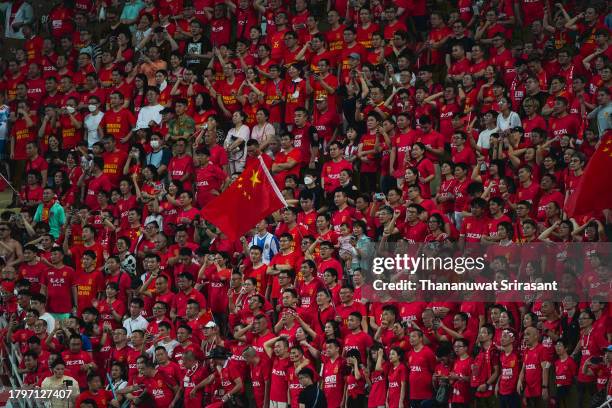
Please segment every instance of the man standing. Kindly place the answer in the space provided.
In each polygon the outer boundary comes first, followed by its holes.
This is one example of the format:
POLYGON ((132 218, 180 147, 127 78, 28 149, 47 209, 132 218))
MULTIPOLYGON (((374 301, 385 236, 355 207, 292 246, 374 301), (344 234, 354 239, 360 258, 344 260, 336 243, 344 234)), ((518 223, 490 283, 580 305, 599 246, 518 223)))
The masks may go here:
POLYGON ((550 361, 545 360, 545 352, 542 345, 539 342, 539 331, 534 327, 528 327, 524 333, 524 340, 527 347, 523 355, 523 363, 519 377, 517 387, 518 394, 523 394, 527 402, 527 407, 543 407, 548 400, 549 396, 548 386, 550 361))
POLYGON ((605 87, 600 87, 597 93, 597 102, 598 106, 587 115, 587 118, 591 120, 596 118, 599 136, 602 137, 606 131, 612 127, 612 106, 609 89, 605 87))
POLYGON ((250 377, 252 384, 256 408, 263 408, 269 400, 270 392, 270 359, 262 358, 253 347, 247 347, 242 354, 248 364, 250 371, 250 377))
POLYGON ((415 408, 420 407, 423 401, 431 399, 433 395, 432 377, 437 363, 435 356, 431 349, 423 344, 423 333, 418 330, 410 332, 409 342, 413 349, 408 356, 409 384, 409 389, 410 407, 415 408))
POLYGON ((101 154, 104 161, 103 173, 107 176, 112 186, 118 186, 120 180, 123 175, 123 168, 128 157, 125 151, 117 149, 116 144, 116 140, 110 136, 106 136, 102 140, 105 151, 101 154))
POLYGON ((303 368, 298 374, 299 381, 303 388, 298 398, 299 408, 327 408, 327 401, 324 393, 314 381, 314 372, 309 368, 303 368))
POLYGON ((83 122, 85 129, 86 135, 86 139, 89 149, 91 149, 95 143, 100 142, 100 135, 98 131, 99 126, 104 114, 100 109, 100 99, 96 96, 90 96, 88 99, 88 103, 87 108, 89 113, 85 117, 83 122))
POLYGON ((352 165, 347 160, 343 158, 342 151, 342 146, 340 142, 332 141, 329 145, 329 153, 331 160, 323 165, 321 177, 321 183, 327 196, 332 194, 340 185, 340 172, 343 170, 352 170, 352 165))
POLYGON ((104 160, 100 157, 94 157, 93 159, 79 179, 77 183, 79 187, 86 185, 86 189, 85 204, 89 210, 95 210, 99 209, 99 206, 97 198, 98 194, 101 190, 108 192, 110 192, 112 185, 110 180, 107 175, 103 173, 104 165, 104 160))
POLYGON ((145 331, 148 325, 148 321, 142 316, 142 310, 144 306, 144 301, 139 298, 133 298, 130 303, 129 310, 129 315, 123 322, 123 327, 127 330, 127 335, 131 337, 133 332, 137 330, 145 331))
POLYGON ((49 307, 49 312, 58 320, 69 318, 70 313, 76 314, 77 296, 77 288, 73 283, 75 272, 73 268, 67 266, 63 264, 64 253, 61 247, 54 247, 51 251, 51 265, 41 284, 41 293, 47 297, 47 303, 49 307))
POLYGON ((141 108, 138 113, 138 117, 136 123, 136 130, 152 128, 157 126, 162 122, 161 111, 165 107, 158 102, 160 91, 155 87, 151 87, 147 90, 146 95, 148 105, 141 108))
POLYGON ((38 206, 34 215, 33 220, 35 222, 44 222, 48 224, 50 229, 50 233, 57 241, 61 230, 66 221, 64 209, 60 203, 55 198, 55 191, 49 187, 43 190, 42 202, 38 206))
POLYGON ((210 161, 210 150, 204 146, 196 150, 194 159, 195 171, 196 202, 199 208, 203 208, 213 199, 220 194, 228 178, 225 172, 217 165, 210 161))
POLYGON ((497 381, 500 372, 499 361, 499 355, 492 341, 496 329, 490 324, 485 324, 480 330, 478 339, 480 344, 480 350, 478 354, 474 359, 472 367, 471 386, 476 389, 475 396, 478 408, 483 408, 495 406, 494 385, 497 381))
POLYGON ((519 396, 516 392, 517 388, 517 382, 520 370, 520 360, 518 355, 513 346, 515 339, 514 332, 506 328, 502 333, 500 341, 502 349, 500 356, 500 365, 501 369, 500 373, 499 380, 496 386, 496 393, 500 396, 500 400, 502 407, 520 407, 520 400, 519 396))
POLYGON ((126 153, 129 146, 129 141, 132 135, 132 131, 136 122, 135 118, 131 111, 123 107, 124 101, 124 95, 116 91, 111 94, 109 99, 110 103, 110 109, 106 111, 102 119, 98 128, 99 137, 102 138, 107 135, 112 136, 118 144, 118 148, 126 153))

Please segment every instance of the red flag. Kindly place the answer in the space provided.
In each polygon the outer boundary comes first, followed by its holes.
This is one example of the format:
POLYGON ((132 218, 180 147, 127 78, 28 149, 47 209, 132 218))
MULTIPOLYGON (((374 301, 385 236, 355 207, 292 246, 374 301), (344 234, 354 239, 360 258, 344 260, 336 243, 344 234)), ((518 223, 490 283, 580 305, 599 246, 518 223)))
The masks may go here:
POLYGON ((263 161, 261 156, 254 160, 248 165, 237 179, 220 195, 211 201, 200 213, 203 218, 216 226, 231 240, 235 240, 246 233, 260 221, 277 210, 287 206, 286 202, 263 161))
POLYGON ((606 209, 612 208, 612 182, 608 173, 612 167, 612 137, 608 133, 603 139, 599 147, 589 161, 580 180, 575 192, 568 200, 566 208, 567 214, 571 217, 582 215, 594 211, 600 211, 606 209))

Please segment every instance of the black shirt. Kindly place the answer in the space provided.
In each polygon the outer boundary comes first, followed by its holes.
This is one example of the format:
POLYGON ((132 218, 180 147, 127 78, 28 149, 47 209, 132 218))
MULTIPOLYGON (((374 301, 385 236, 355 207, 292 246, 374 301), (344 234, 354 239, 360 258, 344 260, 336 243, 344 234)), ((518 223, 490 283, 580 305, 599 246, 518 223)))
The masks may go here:
POLYGON ((475 41, 471 38, 465 36, 460 39, 454 38, 455 37, 450 37, 446 43, 446 48, 445 52, 448 54, 451 54, 452 48, 453 46, 458 44, 463 46, 464 49, 466 53, 472 52, 471 51, 471 49, 474 44, 475 46, 475 41))
POLYGON ((200 36, 199 40, 192 39, 186 42, 185 51, 185 63, 192 68, 202 68, 208 63, 208 59, 201 57, 193 57, 187 54, 194 54, 203 55, 208 53, 212 51, 212 47, 210 41, 206 38, 204 36, 200 36))
POLYGON ((298 400, 298 404, 304 404, 306 408, 327 408, 327 402, 323 391, 315 384, 311 384, 304 389, 300 394, 298 400))

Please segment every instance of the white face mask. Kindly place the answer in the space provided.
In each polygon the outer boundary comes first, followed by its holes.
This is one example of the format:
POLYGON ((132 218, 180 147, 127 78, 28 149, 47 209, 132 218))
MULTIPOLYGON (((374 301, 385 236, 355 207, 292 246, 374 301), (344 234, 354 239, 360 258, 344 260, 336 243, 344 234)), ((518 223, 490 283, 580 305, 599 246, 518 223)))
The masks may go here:
POLYGON ((66 111, 70 114, 74 113, 75 112, 75 108, 70 106, 67 106, 66 109, 66 111))
POLYGON ((160 143, 158 140, 151 140, 150 144, 153 149, 155 149, 159 147, 160 143))
POLYGON ((97 108, 97 106, 93 104, 89 104, 88 106, 88 110, 91 112, 95 112, 97 108))
POLYGON ((309 177, 305 177, 304 179, 304 183, 307 185, 313 184, 314 182, 313 178, 309 177))

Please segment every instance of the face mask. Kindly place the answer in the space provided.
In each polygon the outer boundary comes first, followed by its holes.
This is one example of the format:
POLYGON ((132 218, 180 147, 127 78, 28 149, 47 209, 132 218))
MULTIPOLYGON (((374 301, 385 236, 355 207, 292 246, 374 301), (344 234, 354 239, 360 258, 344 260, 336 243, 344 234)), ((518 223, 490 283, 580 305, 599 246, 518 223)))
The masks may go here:
POLYGON ((154 149, 159 147, 160 143, 158 140, 152 140, 150 143, 151 147, 154 149))
POLYGON ((67 106, 66 109, 69 114, 71 114, 75 112, 75 108, 70 106, 67 106))
POLYGON ((309 185, 313 183, 315 181, 310 177, 305 177, 304 179, 304 183, 307 185, 309 185))
POLYGON ((89 106, 88 104, 88 109, 90 112, 94 112, 97 108, 97 106, 92 104, 90 104, 89 106))

